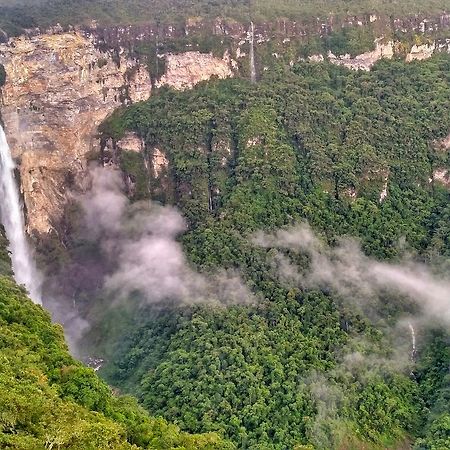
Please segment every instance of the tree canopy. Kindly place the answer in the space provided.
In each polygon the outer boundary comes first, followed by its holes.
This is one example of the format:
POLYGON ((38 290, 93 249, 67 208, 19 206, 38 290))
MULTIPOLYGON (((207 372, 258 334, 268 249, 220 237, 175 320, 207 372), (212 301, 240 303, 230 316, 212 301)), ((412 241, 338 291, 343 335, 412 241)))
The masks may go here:
MULTIPOLYGON (((449 334, 443 330, 431 328, 423 338, 420 363, 399 369, 392 362, 375 369, 365 364, 354 370, 342 364, 345 355, 357 353, 379 361, 393 361, 395 348, 390 326, 408 307, 406 301, 387 296, 375 322, 328 289, 287 288, 274 273, 274 250, 255 247, 249 237, 258 230, 272 231, 306 220, 330 247, 343 236, 358 236, 365 254, 377 260, 399 260, 408 253, 433 265, 449 260, 448 187, 432 177, 435 170, 449 168, 449 153, 440 143, 450 131, 449 55, 441 55, 425 62, 409 64, 398 61, 382 61, 370 72, 354 72, 333 65, 307 62, 267 72, 257 86, 242 80, 211 81, 183 93, 162 89, 148 100, 116 113, 103 126, 103 132, 117 139, 127 130, 137 132, 146 142, 144 158, 151 160, 155 148, 164 152, 170 163, 163 180, 148 173, 143 197, 178 205, 190 224, 182 239, 186 253, 198 270, 239 269, 251 289, 263 299, 258 305, 217 308, 206 306, 139 310, 139 327, 124 334, 122 343, 113 349, 103 375, 112 383, 136 395, 150 412, 160 414, 192 432, 221 431, 240 448, 265 449, 300 448, 311 444, 317 448, 340 448, 345 442, 357 448, 392 448, 417 438, 417 449, 445 448, 448 437, 447 396, 449 334)), ((302 267, 308 261, 288 252, 286 257, 302 267)))

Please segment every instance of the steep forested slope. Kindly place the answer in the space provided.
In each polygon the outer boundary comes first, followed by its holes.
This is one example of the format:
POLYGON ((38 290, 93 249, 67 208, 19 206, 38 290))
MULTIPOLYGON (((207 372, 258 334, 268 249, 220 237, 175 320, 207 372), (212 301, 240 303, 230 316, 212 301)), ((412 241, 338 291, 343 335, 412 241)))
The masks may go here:
MULTIPOLYGON (((240 448, 279 449, 311 444, 318 448, 399 448, 422 434, 416 448, 443 449, 449 445, 448 387, 449 334, 438 325, 420 324, 421 346, 408 363, 408 345, 400 346, 397 319, 418 310, 405 295, 388 291, 377 295, 376 315, 367 314, 364 304, 371 304, 373 292, 343 294, 329 286, 313 288, 280 278, 280 253, 274 248, 257 247, 251 237, 257 230, 276 230, 305 220, 332 248, 343 235, 359 237, 364 252, 377 260, 401 261, 404 256, 431 263, 444 275, 449 253, 449 190, 434 174, 449 167, 448 151, 441 142, 450 131, 450 57, 444 56, 416 64, 381 62, 369 73, 357 73, 327 64, 304 63, 269 74, 256 86, 241 80, 214 81, 182 94, 162 89, 148 101, 116 114, 104 127, 105 132, 117 138, 132 129, 145 139, 148 159, 156 149, 165 152, 170 164, 164 179, 146 175, 143 156, 122 154, 124 169, 136 182, 134 199, 153 198, 163 202, 175 202, 189 220, 190 230, 182 237, 185 250, 196 267, 206 272, 220 268, 239 269, 260 300, 258 306, 237 306, 226 308, 199 307, 163 310, 146 305, 140 308, 137 330, 125 333, 126 339, 109 354, 109 363, 103 372, 112 383, 137 394, 148 409, 177 422, 186 431, 223 430, 240 448), (406 356, 406 363, 400 365, 399 354, 406 356)), ((282 256, 299 268, 309 267, 309 256, 288 249, 282 256)), ((409 340, 409 331, 402 330, 400 339, 409 340)))
MULTIPOLYGON (((205 267, 217 264, 239 265, 243 259, 235 254, 233 260, 207 246, 233 242, 237 235, 235 228, 241 233, 263 228, 273 228, 305 219, 326 234, 329 241, 338 235, 348 234, 360 237, 367 253, 381 258, 397 256, 401 250, 394 242, 406 235, 408 245, 418 252, 448 254, 446 219, 448 212, 448 191, 442 181, 432 179, 434 171, 449 168, 448 150, 439 141, 447 137, 450 125, 449 106, 449 57, 444 55, 426 62, 407 64, 398 61, 379 63, 371 73, 354 72, 328 64, 302 63, 287 71, 282 67, 270 73, 256 86, 239 79, 208 83, 188 92, 179 93, 162 89, 146 103, 138 104, 112 117, 106 125, 108 134, 118 137, 127 129, 137 131, 146 141, 148 155, 157 147, 168 154, 170 181, 163 193, 159 184, 165 182, 162 178, 148 180, 152 195, 161 194, 160 201, 175 200, 195 228, 186 238, 187 243, 202 236, 206 227, 218 234, 220 229, 227 234, 227 240, 218 235, 200 245, 190 246, 195 261, 205 267), (383 202, 379 199, 387 181, 389 194, 383 202), (210 192, 213 198, 212 208, 207 198, 210 192)), ((138 199, 149 195, 145 178, 143 184, 136 187, 138 199)), ((135 178, 139 180, 140 157, 135 155, 135 178)), ((133 175, 133 164, 127 169, 133 175)), ((124 153, 122 160, 132 156, 124 153)))
POLYGON ((132 398, 115 397, 108 386, 96 376, 93 370, 83 366, 69 355, 60 325, 51 325, 49 314, 39 306, 34 305, 26 296, 25 292, 9 279, 2 277, 0 281, 0 447, 4 449, 25 450, 37 450, 46 448, 94 450, 105 449, 193 449, 223 449, 232 447, 214 434, 193 436, 183 433, 175 426, 167 424, 164 420, 151 418, 140 408, 132 398))
MULTIPOLYGON (((0 282, 0 447, 19 449, 60 448, 251 449, 414 448, 428 450, 450 449, 449 382, 450 348, 448 323, 433 316, 405 290, 368 288, 357 267, 408 267, 419 279, 447 283, 450 252, 450 212, 448 135, 450 131, 450 58, 444 54, 416 64, 382 60, 371 72, 354 72, 325 63, 302 62, 289 67, 290 54, 275 59, 268 45, 271 62, 256 85, 240 79, 206 82, 189 92, 155 89, 150 100, 118 111, 102 126, 102 143, 112 137, 114 154, 108 163, 120 165, 132 201, 130 229, 139 228, 141 202, 177 206, 187 220, 187 231, 179 237, 191 269, 214 281, 238 272, 249 289, 222 293, 222 297, 241 295, 231 306, 220 305, 213 290, 185 299, 163 297, 166 303, 151 299, 155 283, 141 295, 150 278, 143 278, 127 298, 116 298, 95 276, 119 265, 120 251, 107 261, 102 255, 101 232, 85 235, 77 228, 80 210, 68 210, 67 227, 71 232, 63 250, 49 246, 41 251, 55 273, 68 266, 84 283, 71 300, 93 325, 85 337, 86 357, 95 352, 106 360, 101 374, 117 389, 136 395, 155 420, 129 397, 115 397, 104 382, 68 354, 60 327, 51 325, 48 314, 27 300, 23 291, 5 277, 0 282), (122 151, 114 145, 129 131, 145 141, 145 152, 122 151), (290 244, 274 244, 280 229, 290 244), (310 240, 310 248, 296 248, 298 239, 310 240), (324 266, 313 267, 318 253, 324 266), (419 341, 412 345, 410 327, 419 341), (315 280, 322 270, 332 274, 315 280)), ((43 1, 0 2, 0 29, 17 34, 27 27, 91 23, 118 24, 155 20, 169 23, 196 15, 210 18, 220 15, 242 20, 269 20, 283 16, 317 23, 317 15, 348 15, 371 12, 390 14, 441 12, 447 5, 446 1, 357 2, 238 1, 43 1)), ((308 50, 346 52, 350 36, 345 30, 330 36, 328 47, 312 45, 308 50)), ((374 36, 371 30, 362 41, 358 32, 351 34, 351 53, 363 52, 374 36)), ((1 273, 9 273, 7 252, 2 238, 1 273)), ((117 197, 105 196, 104 204, 115 211, 117 197)), ((170 41, 161 51, 177 50, 170 41)), ((127 234, 116 235, 125 241, 133 240, 127 234)), ((142 53, 157 53, 143 45, 142 53)))

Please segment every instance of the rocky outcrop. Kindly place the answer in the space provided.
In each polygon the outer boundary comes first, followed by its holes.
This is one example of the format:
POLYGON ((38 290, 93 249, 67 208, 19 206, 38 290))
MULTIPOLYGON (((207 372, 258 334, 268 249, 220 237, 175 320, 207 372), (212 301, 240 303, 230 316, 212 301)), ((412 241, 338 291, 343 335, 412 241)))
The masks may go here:
MULTIPOLYGON (((302 20, 292 20, 281 18, 271 21, 260 21, 255 24, 255 41, 259 43, 277 38, 298 38, 314 35, 325 35, 329 33, 338 31, 345 27, 357 27, 370 25, 375 28, 377 35, 398 34, 407 33, 433 35, 446 29, 450 28, 450 14, 445 13, 432 15, 411 14, 394 18, 389 15, 368 13, 357 16, 348 15, 338 17, 332 14, 326 17, 318 17, 313 20, 306 18, 302 20)), ((158 22, 141 24, 130 26, 123 26, 103 27, 96 23, 84 30, 94 34, 99 45, 108 48, 129 48, 137 43, 156 39, 161 42, 171 39, 181 39, 191 36, 214 36, 231 38, 237 42, 248 39, 249 22, 244 18, 240 21, 220 17, 213 19, 191 18, 171 24, 158 22)))
MULTIPOLYGON (((353 58, 349 55, 337 56, 330 52, 328 55, 330 62, 337 65, 341 65, 354 70, 360 70, 369 71, 374 64, 379 60, 383 58, 391 59, 394 55, 394 44, 391 40, 386 44, 381 43, 379 39, 375 43, 375 50, 361 54, 353 58)), ((317 61, 317 54, 316 59, 317 61)))
MULTIPOLYGON (((370 52, 363 53, 352 58, 349 54, 336 56, 331 52, 328 53, 328 60, 335 65, 341 65, 353 70, 360 70, 369 71, 376 62, 382 58, 391 59, 394 55, 403 56, 404 43, 390 41, 385 44, 381 43, 381 38, 375 41, 375 49, 370 52)), ((416 60, 420 61, 432 57, 435 52, 445 52, 450 53, 450 39, 441 39, 428 44, 418 45, 414 44, 406 56, 406 62, 410 62, 416 60)), ((307 57, 311 62, 322 62, 325 58, 320 54, 307 57)))
POLYGON ((30 39, 18 38, 0 46, 0 62, 6 67, 7 81, 2 90, 2 115, 13 155, 20 161, 21 186, 27 213, 27 228, 29 233, 39 236, 48 233, 52 230, 58 231, 58 225, 63 215, 68 191, 72 189, 83 189, 87 157, 90 153, 99 151, 99 143, 96 137, 98 125, 119 105, 148 98, 151 90, 151 79, 144 67, 122 54, 116 55, 99 51, 90 38, 80 33, 64 33, 51 35, 39 35, 30 39))
POLYGON ((450 171, 447 169, 443 168, 439 168, 439 169, 434 170, 432 179, 431 181, 437 182, 443 185, 448 188, 450 188, 450 171))
POLYGON ((441 147, 445 149, 450 149, 450 133, 446 138, 442 139, 442 141, 440 143, 441 147))
POLYGON ((136 133, 132 132, 126 132, 124 136, 118 141, 117 141, 116 145, 120 150, 125 151, 129 151, 133 152, 142 153, 144 149, 145 145, 143 139, 139 137, 136 133))
POLYGON ((384 201, 387 197, 388 195, 388 191, 389 175, 386 175, 384 178, 383 184, 383 188, 380 194, 379 201, 380 203, 384 201))
POLYGON ((212 55, 198 52, 187 52, 179 54, 170 54, 166 55, 166 72, 161 78, 157 84, 158 87, 168 85, 180 90, 191 88, 196 84, 214 77, 221 79, 227 78, 233 75, 230 65, 230 59, 225 55, 223 59, 217 58, 212 55))
MULTIPOLYGON (((2 116, 13 155, 19 162, 21 185, 27 216, 27 228, 29 235, 42 236, 52 231, 57 232, 71 191, 85 189, 85 173, 89 157, 102 151, 103 163, 117 164, 117 151, 144 152, 144 141, 139 137, 128 133, 117 143, 104 143, 102 150, 97 134, 98 125, 120 105, 145 100, 151 95, 152 83, 146 67, 128 56, 123 49, 107 49, 99 45, 97 37, 93 33, 71 32, 59 32, 52 34, 41 34, 13 39, 7 44, 0 45, 0 63, 5 65, 7 80, 2 90, 2 116)), ((190 88, 199 82, 215 76, 221 78, 232 76, 232 60, 226 53, 223 59, 208 54, 192 51, 175 55, 166 55, 167 73, 158 81, 157 86, 167 85, 179 89, 190 88)), ((152 168, 157 177, 166 171, 167 161, 162 153, 155 152, 152 168)))
MULTIPOLYGON (((19 160, 23 195, 27 212, 27 227, 30 234, 42 235, 58 228, 70 190, 83 189, 85 169, 90 155, 100 152, 100 143, 97 134, 98 125, 118 106, 147 99, 153 86, 171 86, 177 89, 186 89, 212 77, 226 78, 247 64, 236 59, 248 52, 249 41, 248 24, 222 19, 209 22, 195 20, 179 26, 157 24, 137 26, 103 28, 95 26, 68 32, 58 28, 47 34, 39 34, 39 30, 30 31, 28 37, 16 38, 0 46, 0 63, 5 65, 8 80, 2 90, 2 114, 13 155, 19 160), (181 38, 188 42, 188 37, 214 35, 223 45, 223 58, 195 51, 195 44, 187 44, 185 53, 156 55, 165 59, 166 73, 158 80, 151 80, 146 67, 130 55, 135 54, 133 50, 139 43, 181 38)), ((255 24, 254 33, 255 45, 278 41, 283 45, 289 43, 290 39, 301 38, 309 33, 327 34, 345 26, 363 26, 369 23, 376 24, 378 33, 388 22, 379 16, 371 16, 348 18, 342 23, 333 20, 308 24, 281 19, 273 22, 255 24)), ((380 58, 391 58, 395 50, 396 43, 378 41, 374 50, 355 57, 328 55, 332 62, 354 69, 367 70, 380 58)), ((414 30, 421 33, 447 29, 450 24, 450 17, 440 16, 432 20, 419 17, 389 22, 389 26, 396 30, 414 30)), ((138 136, 127 136, 119 142, 111 144, 104 152, 106 163, 117 163, 115 152, 119 150, 143 152, 145 146, 138 136)), ((408 59, 422 59, 432 51, 450 51, 450 42, 442 39, 427 47, 414 46, 408 59)), ((160 174, 167 172, 167 161, 155 152, 155 162, 150 161, 151 148, 146 163, 160 174)), ((310 60, 319 61, 324 59, 322 55, 315 55, 310 60)))
POLYGON ((175 197, 176 183, 171 172, 170 161, 167 152, 160 148, 156 147, 153 147, 148 149, 147 159, 149 167, 148 168, 150 184, 150 193, 152 199, 165 203, 169 203, 174 202, 175 197))
POLYGON ((169 166, 169 162, 165 154, 159 148, 154 148, 153 152, 151 156, 151 163, 153 172, 152 174, 154 179, 158 179, 163 172, 167 171, 169 166))
POLYGON ((414 60, 424 60, 430 58, 433 54, 436 48, 436 44, 434 42, 430 44, 417 45, 413 45, 410 51, 407 55, 406 60, 408 62, 410 62, 414 60))

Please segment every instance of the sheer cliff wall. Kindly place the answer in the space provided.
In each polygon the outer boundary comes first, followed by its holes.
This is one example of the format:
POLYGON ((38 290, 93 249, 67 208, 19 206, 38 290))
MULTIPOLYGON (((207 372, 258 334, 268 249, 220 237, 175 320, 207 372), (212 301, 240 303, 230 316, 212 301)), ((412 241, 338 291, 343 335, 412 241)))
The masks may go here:
MULTIPOLYGON (((2 88, 1 107, 2 117, 13 154, 17 160, 20 173, 21 186, 26 212, 28 233, 40 238, 50 233, 62 233, 61 222, 65 208, 71 193, 85 190, 87 164, 90 157, 100 153, 100 141, 97 134, 99 124, 118 107, 134 102, 146 100, 151 94, 152 84, 147 68, 137 60, 130 57, 123 48, 120 52, 100 50, 91 36, 81 32, 42 34, 32 37, 20 37, 0 46, 0 63, 4 65, 7 74, 6 83, 2 88)), ((222 78, 232 75, 228 62, 205 53, 191 52, 180 57, 174 56, 168 58, 168 70, 159 83, 180 88, 187 88, 214 75, 222 78)))

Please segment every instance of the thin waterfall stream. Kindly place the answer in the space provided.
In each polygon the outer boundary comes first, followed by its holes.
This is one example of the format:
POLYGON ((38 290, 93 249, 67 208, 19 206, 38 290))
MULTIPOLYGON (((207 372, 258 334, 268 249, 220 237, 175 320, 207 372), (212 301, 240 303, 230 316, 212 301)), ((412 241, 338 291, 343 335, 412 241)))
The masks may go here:
POLYGON ((416 358, 416 352, 417 354, 416 345, 416 335, 414 327, 412 323, 409 323, 408 325, 410 330, 411 336, 411 360, 414 362, 416 358))
POLYGON ((0 209, 1 219, 8 239, 14 277, 18 284, 23 284, 27 289, 32 300, 36 303, 41 304, 40 278, 33 259, 31 251, 26 238, 22 205, 20 199, 14 172, 15 166, 7 141, 5 133, 0 124, 0 209))
POLYGON ((250 66, 251 82, 254 83, 256 82, 256 73, 255 60, 254 43, 254 39, 255 29, 254 24, 255 23, 251 22, 250 35, 250 66))

